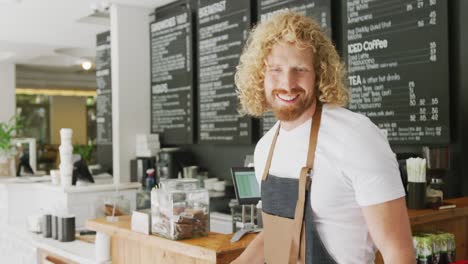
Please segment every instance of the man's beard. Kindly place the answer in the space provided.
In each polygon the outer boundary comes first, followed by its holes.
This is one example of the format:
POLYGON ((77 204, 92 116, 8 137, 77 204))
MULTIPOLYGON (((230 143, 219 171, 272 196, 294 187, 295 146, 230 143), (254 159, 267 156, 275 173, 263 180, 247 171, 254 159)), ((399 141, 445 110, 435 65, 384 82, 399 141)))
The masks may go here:
POLYGON ((286 92, 285 90, 279 89, 274 89, 268 97, 267 95, 267 102, 271 108, 276 118, 281 121, 292 121, 298 118, 313 105, 315 97, 314 98, 314 93, 307 93, 303 89, 297 88, 293 88, 290 93, 286 92), (282 105, 278 105, 277 101, 280 100, 277 96, 277 94, 288 94, 294 96, 299 94, 299 98, 295 99, 298 101, 293 104, 288 106, 282 105))

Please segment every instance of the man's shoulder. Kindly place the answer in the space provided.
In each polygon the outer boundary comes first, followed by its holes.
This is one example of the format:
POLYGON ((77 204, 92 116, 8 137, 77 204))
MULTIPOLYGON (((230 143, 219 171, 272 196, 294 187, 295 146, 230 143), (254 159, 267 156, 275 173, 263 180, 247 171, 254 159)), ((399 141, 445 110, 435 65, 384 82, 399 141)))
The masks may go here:
POLYGON ((273 138, 279 124, 279 121, 278 121, 261 137, 257 143, 256 147, 261 147, 264 145, 269 145, 269 144, 273 138))
POLYGON ((347 109, 339 107, 336 107, 327 112, 328 117, 325 126, 328 133, 323 133, 328 135, 331 134, 335 135, 334 139, 339 141, 344 151, 349 152, 350 151, 354 153, 357 150, 363 151, 364 149, 369 155, 345 155, 344 157, 349 160, 354 157, 363 160, 367 157, 369 161, 373 160, 383 152, 393 153, 390 148, 385 133, 365 115, 353 112, 347 109))
POLYGON ((342 107, 330 105, 325 105, 324 110, 325 122, 333 126, 339 126, 344 129, 348 128, 359 129, 359 128, 364 129, 370 125, 374 125, 370 119, 364 115, 359 113, 354 112, 348 109, 342 107))
POLYGON ((279 121, 278 120, 272 128, 271 128, 260 138, 255 147, 255 154, 266 152, 263 150, 267 150, 271 144, 272 141, 278 125, 279 125, 279 121))

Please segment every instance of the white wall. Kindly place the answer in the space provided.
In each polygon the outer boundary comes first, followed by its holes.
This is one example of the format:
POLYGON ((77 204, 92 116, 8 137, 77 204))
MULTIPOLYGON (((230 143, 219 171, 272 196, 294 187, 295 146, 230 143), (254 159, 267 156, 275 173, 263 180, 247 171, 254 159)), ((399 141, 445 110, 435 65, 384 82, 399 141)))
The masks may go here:
POLYGON ((15 114, 16 110, 16 100, 15 91, 16 87, 15 66, 13 63, 0 63, 0 122, 5 122, 9 120, 15 114))
POLYGON ((111 60, 112 82, 113 154, 113 174, 115 183, 124 183, 130 181, 130 160, 135 158, 135 135, 141 133, 150 134, 150 77, 149 14, 153 9, 113 4, 110 9, 111 25, 111 60))

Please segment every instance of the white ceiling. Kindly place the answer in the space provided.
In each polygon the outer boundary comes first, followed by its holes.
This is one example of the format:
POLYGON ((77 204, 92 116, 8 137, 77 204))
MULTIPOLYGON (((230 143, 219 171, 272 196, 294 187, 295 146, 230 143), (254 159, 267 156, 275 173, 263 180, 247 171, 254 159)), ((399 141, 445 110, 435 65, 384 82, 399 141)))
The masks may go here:
POLYGON ((54 66, 69 66, 78 63, 78 53, 85 57, 93 56, 95 52, 96 34, 109 30, 109 26, 76 22, 81 18, 90 15, 93 7, 115 3, 152 8, 166 4, 175 0, 114 0, 110 1, 104 0, 0 0, 0 62, 12 62, 18 64, 54 66), (75 52, 75 56, 71 56, 57 53, 56 49, 71 49, 75 52))

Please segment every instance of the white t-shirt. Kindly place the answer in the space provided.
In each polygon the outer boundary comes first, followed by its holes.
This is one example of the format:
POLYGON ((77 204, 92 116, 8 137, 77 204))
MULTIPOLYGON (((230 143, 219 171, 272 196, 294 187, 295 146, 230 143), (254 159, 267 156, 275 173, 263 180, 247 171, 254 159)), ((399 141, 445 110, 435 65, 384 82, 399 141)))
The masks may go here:
MULTIPOLYGON (((365 220, 361 211, 361 207, 377 204, 396 199, 405 195, 396 158, 382 132, 366 117, 343 108, 324 105, 315 156, 313 177, 311 191, 311 203, 315 222, 321 238, 330 255, 339 263, 353 264, 374 263, 376 249, 368 231, 365 220)), ((300 170, 306 163, 311 123, 311 119, 290 131, 280 129, 270 169, 270 174, 280 177, 299 178, 300 170)), ((260 184, 269 150, 279 122, 260 139, 255 149, 254 160, 256 177, 260 184)))

